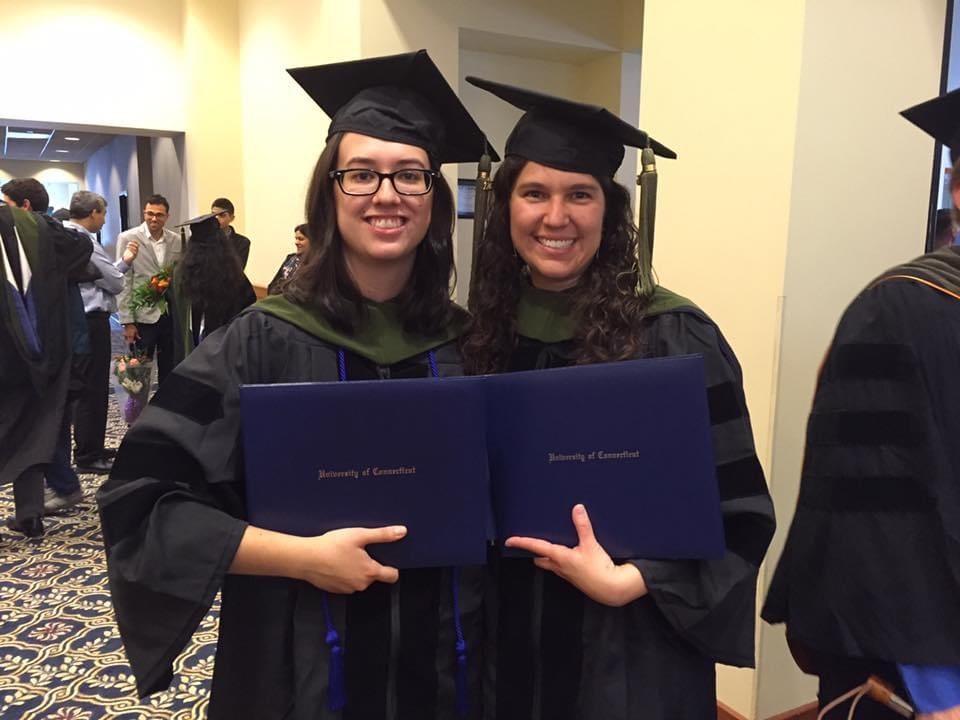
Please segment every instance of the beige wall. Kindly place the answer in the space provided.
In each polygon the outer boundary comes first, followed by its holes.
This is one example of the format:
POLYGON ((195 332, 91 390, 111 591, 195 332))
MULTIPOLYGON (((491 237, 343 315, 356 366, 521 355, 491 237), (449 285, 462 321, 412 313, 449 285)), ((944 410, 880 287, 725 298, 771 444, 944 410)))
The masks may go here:
POLYGON ((4 2, 0 29, 0 46, 10 67, 5 74, 6 88, 0 114, 5 119, 52 121, 85 125, 183 131, 185 123, 182 89, 183 69, 181 0, 160 4, 146 0, 102 0, 81 4, 70 0, 46 0, 32 3, 4 2), (65 103, 64 94, 77 87, 85 87, 90 94, 87 103, 80 97, 65 103), (14 58, 29 58, 30 73, 16 71, 14 58))
MULTIPOLYGON (((716 320, 742 363, 746 393, 761 461, 769 472, 774 376, 788 227, 804 13, 803 0, 763 3, 752 0, 733 0, 723 3, 694 3, 671 0, 648 0, 645 7, 640 114, 640 126, 679 154, 679 160, 657 162, 660 182, 654 265, 662 284, 693 299, 716 320)), ((754 672, 721 667, 718 674, 719 698, 742 714, 754 718, 754 672)))
POLYGON ((288 252, 293 252, 293 227, 304 221, 304 199, 314 165, 324 145, 329 118, 286 73, 287 68, 360 58, 359 3, 306 0, 276 0, 268 4, 255 0, 241 0, 239 70, 242 93, 238 107, 243 153, 242 178, 244 193, 244 228, 252 240, 251 254, 246 273, 254 283, 267 285, 288 252))
POLYGON ((248 230, 249 210, 246 205, 242 172, 243 162, 242 129, 243 119, 240 111, 239 14, 236 0, 182 0, 184 12, 183 25, 183 61, 187 70, 181 84, 187 131, 185 135, 186 180, 189 202, 185 213, 188 218, 209 212, 212 200, 218 197, 228 197, 237 209, 236 228, 242 233, 248 230))

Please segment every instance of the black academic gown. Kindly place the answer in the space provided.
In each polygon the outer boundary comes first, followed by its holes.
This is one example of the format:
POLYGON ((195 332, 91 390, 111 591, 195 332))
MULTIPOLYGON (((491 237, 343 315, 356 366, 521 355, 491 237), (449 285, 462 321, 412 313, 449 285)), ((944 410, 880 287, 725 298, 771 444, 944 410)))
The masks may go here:
MULTIPOLYGON (((727 550, 723 559, 711 562, 632 559, 645 578, 649 594, 618 609, 595 603, 558 576, 536 568, 530 560, 495 558, 491 568, 496 597, 489 599, 491 638, 487 717, 499 720, 703 720, 716 716, 715 662, 745 667, 754 665, 755 597, 758 569, 774 530, 773 508, 754 446, 738 362, 716 325, 691 303, 661 288, 643 324, 644 358, 698 353, 703 354, 727 550)), ((569 339, 549 342, 521 335, 509 367, 512 371, 572 365, 573 344, 569 339)), ((545 294, 533 291, 535 307, 526 306, 530 291, 521 304, 520 331, 528 324, 540 338, 558 335, 550 313, 563 313, 563 302, 556 304, 545 294)), ((573 416, 547 422, 590 422, 573 416)))
MULTIPOLYGON (((50 463, 59 435, 70 382, 72 345, 68 312, 68 284, 84 276, 92 250, 90 241, 64 229, 56 220, 0 204, 0 234, 5 235, 11 250, 16 246, 14 228, 19 237, 32 273, 31 290, 37 313, 40 350, 37 354, 30 349, 15 311, 4 268, 0 262, 0 484, 11 482, 33 466, 50 463)), ((11 262, 19 262, 18 252, 11 262)))
POLYGON ((762 618, 773 623, 784 622, 799 659, 809 671, 827 675, 822 659, 846 658, 884 664, 960 665, 960 423, 958 375, 960 356, 960 300, 914 280, 888 279, 863 291, 844 313, 822 368, 807 429, 805 458, 796 512, 765 603, 762 618))
MULTIPOLYGON (((246 310, 228 326, 212 334, 172 372, 121 445, 114 469, 99 495, 112 598, 122 639, 142 696, 168 687, 172 664, 211 605, 217 590, 222 590, 220 628, 209 713, 211 720, 324 720, 329 718, 422 720, 454 718, 456 657, 450 569, 403 570, 396 585, 377 584, 355 595, 327 594, 334 625, 343 640, 348 704, 342 713, 327 710, 329 657, 321 591, 307 583, 289 579, 226 574, 247 525, 244 493, 243 454, 237 392, 242 383, 279 383, 338 380, 337 344, 265 310, 265 303, 246 310)), ((463 568, 458 606, 468 647, 471 718, 480 717, 479 693, 482 568, 463 568)), ((348 380, 429 376, 428 360, 425 351, 390 363, 375 362, 346 346, 346 373, 348 380)), ((449 336, 439 339, 435 351, 441 376, 460 375, 459 358, 449 336)), ((281 298, 273 298, 271 308, 291 305, 281 298)))

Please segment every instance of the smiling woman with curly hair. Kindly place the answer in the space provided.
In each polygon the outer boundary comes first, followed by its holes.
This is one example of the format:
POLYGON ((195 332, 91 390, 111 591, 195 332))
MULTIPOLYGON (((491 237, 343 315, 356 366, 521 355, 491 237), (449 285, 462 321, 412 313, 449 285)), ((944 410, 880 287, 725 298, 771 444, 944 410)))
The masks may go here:
MULTIPOLYGON (((507 538, 506 545, 533 553, 535 560, 495 555, 490 566, 492 636, 487 657, 495 706, 490 717, 601 720, 642 717, 646 720, 698 720, 716 716, 715 662, 750 667, 754 662, 755 595, 758 569, 774 530, 772 505, 754 448, 738 362, 715 324, 691 302, 655 284, 650 265, 651 248, 640 242, 631 214, 629 193, 612 179, 624 155, 624 144, 652 147, 660 156, 674 157, 672 152, 605 110, 475 78, 466 79, 527 111, 507 140, 506 157, 494 181, 488 228, 479 249, 470 306, 474 324, 461 345, 469 373, 503 372, 670 355, 703 354, 727 550, 720 561, 633 558, 616 563, 596 541, 586 509, 581 504, 570 510, 580 543, 573 549, 532 538, 507 538)), ((571 408, 570 418, 549 418, 549 422, 590 423, 571 408)))

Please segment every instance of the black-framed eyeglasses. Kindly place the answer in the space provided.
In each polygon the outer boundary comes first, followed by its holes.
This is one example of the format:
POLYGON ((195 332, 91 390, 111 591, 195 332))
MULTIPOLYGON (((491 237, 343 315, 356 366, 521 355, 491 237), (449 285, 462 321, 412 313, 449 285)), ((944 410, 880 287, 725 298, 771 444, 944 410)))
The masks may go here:
POLYGON ((400 195, 415 196, 427 194, 431 191, 435 179, 438 175, 437 171, 420 168, 406 168, 384 173, 369 169, 349 168, 331 171, 328 176, 336 179, 341 189, 345 194, 360 196, 372 195, 378 192, 384 179, 389 179, 395 191, 400 195))

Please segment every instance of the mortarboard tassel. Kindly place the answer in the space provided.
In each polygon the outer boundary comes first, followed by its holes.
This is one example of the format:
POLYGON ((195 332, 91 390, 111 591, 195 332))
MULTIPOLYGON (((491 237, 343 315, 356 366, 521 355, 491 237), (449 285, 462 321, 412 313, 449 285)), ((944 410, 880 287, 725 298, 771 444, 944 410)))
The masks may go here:
POLYGON ((484 152, 478 163, 478 171, 474 194, 474 218, 470 289, 468 296, 473 294, 479 275, 477 271, 477 260, 485 229, 487 201, 492 185, 490 178, 491 166, 491 159, 489 154, 484 152))
POLYGON ((652 259, 654 239, 657 185, 658 180, 654 150, 648 146, 641 151, 641 172, 637 179, 641 191, 639 228, 638 267, 638 294, 642 297, 651 297, 655 288, 652 273, 652 259))
POLYGON ((325 641, 330 651, 328 679, 328 709, 333 712, 341 710, 346 706, 345 674, 343 652, 339 635, 334 626, 329 608, 327 592, 322 592, 323 607, 327 629, 325 641))
POLYGON ((469 700, 467 686, 467 644, 464 638, 461 622, 459 604, 459 593, 460 567, 453 567, 452 574, 453 610, 456 638, 455 646, 457 661, 457 666, 455 682, 456 688, 456 706, 458 715, 465 718, 469 709, 469 700))

